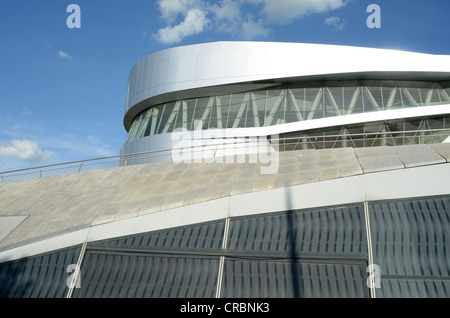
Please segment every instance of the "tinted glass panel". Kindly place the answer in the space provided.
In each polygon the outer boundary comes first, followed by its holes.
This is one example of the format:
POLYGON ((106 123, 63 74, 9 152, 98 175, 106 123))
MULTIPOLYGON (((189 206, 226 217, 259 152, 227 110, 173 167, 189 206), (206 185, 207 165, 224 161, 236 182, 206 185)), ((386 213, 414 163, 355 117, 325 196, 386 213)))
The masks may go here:
POLYGON ((222 220, 217 222, 203 223, 185 227, 159 231, 124 237, 113 240, 106 240, 88 243, 88 248, 104 247, 105 248, 121 248, 144 249, 150 250, 157 249, 186 250, 220 250, 222 246, 224 227, 225 222, 222 220))
POLYGON ((87 251, 83 265, 81 288, 76 289, 73 296, 75 298, 93 297, 97 298, 106 297, 132 298, 149 297, 172 298, 197 297, 214 298, 219 264, 219 258, 184 257, 179 255, 169 256, 137 254, 129 253, 87 251))
POLYGON ((364 219, 364 209, 362 203, 343 207, 292 211, 285 213, 277 213, 255 217, 235 218, 230 223, 230 230, 228 244, 228 250, 235 251, 243 251, 259 253, 282 254, 291 256, 299 254, 318 255, 325 253, 329 255, 367 255, 367 243, 364 219))
POLYGON ((278 298, 337 297, 367 297, 365 270, 365 263, 337 263, 289 261, 242 261, 230 260, 225 262, 221 297, 228 298, 245 297, 243 298, 260 297, 278 298))
POLYGON ((77 247, 71 248, 22 259, 0 264, 0 298, 57 298, 66 297, 69 290, 67 284, 67 280, 73 271, 70 271, 69 265, 77 263, 81 250, 81 246, 77 247))
POLYGON ((382 287, 380 291, 376 290, 378 295, 389 297, 408 297, 414 295, 424 297, 431 297, 435 296, 444 297, 450 296, 449 284, 450 280, 450 198, 446 197, 428 198, 370 203, 370 218, 374 263, 380 267, 382 287))

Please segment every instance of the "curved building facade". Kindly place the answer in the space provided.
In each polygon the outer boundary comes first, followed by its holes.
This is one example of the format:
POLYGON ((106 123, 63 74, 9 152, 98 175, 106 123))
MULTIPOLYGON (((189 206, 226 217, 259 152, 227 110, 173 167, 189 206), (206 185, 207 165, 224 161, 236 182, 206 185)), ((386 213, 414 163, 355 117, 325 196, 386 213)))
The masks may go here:
MULTIPOLYGON (((190 298, 218 298, 216 310, 228 311, 231 298, 258 298, 275 314, 282 306, 273 306, 273 298, 334 297, 377 298, 450 297, 450 143, 446 142, 450 133, 450 57, 387 50, 307 44, 250 42, 220 42, 174 48, 155 53, 139 61, 130 72, 124 126, 129 133, 120 157, 123 163, 120 167, 0 183, 0 297, 137 298, 189 298, 164 308, 165 312, 184 312, 190 298)), ((255 302, 234 302, 250 305, 255 302)))
POLYGON ((449 136, 450 72, 449 57, 390 50, 309 44, 253 42, 218 42, 167 49, 148 56, 137 63, 130 71, 124 124, 128 134, 121 154, 172 149, 178 140, 173 132, 214 130, 229 138, 267 137, 277 135, 282 150, 399 145, 443 142, 449 136))

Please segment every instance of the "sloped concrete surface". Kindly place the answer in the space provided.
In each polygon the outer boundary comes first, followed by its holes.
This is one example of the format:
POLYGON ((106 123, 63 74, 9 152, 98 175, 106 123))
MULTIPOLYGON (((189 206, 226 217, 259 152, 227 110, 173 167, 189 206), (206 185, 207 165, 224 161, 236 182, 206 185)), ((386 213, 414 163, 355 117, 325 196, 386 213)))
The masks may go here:
POLYGON ((405 169, 427 165, 446 164, 450 162, 450 144, 389 147, 359 148, 345 148, 321 150, 304 150, 279 153, 278 171, 273 174, 261 174, 261 168, 268 165, 260 163, 186 163, 178 164, 169 162, 146 164, 54 176, 0 184, 0 226, 5 234, 0 239, 0 251, 88 227, 131 218, 150 213, 162 212, 166 210, 234 195, 260 191, 390 170, 405 169))

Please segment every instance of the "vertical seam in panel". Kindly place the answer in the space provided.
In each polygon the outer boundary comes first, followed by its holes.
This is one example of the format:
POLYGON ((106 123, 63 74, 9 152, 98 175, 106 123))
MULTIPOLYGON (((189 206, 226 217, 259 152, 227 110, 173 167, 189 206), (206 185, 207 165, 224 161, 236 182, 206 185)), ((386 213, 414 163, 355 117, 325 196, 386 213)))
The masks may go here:
MULTIPOLYGON (((219 265, 218 276, 217 281, 216 298, 220 298, 221 287, 222 283, 223 276, 224 262, 224 255, 221 255, 219 265)), ((228 233, 230 221, 230 220, 229 216, 225 221, 224 234, 223 238, 222 251, 226 250, 228 237, 228 233)))
POLYGON ((220 298, 220 294, 222 281, 223 274, 224 260, 224 256, 222 256, 220 257, 219 268, 217 282, 216 294, 215 298, 220 298))
MULTIPOLYGON (((373 254, 371 237, 370 224, 369 212, 368 201, 364 201, 364 210, 365 218, 366 230, 368 249, 368 267, 371 271, 373 268, 373 254)), ((375 285, 373 279, 373 275, 369 274, 368 281, 370 278, 370 286, 368 286, 371 292, 371 294, 370 292, 372 298, 376 298, 375 291, 375 285)), ((369 281, 366 282, 369 283, 369 281)))
POLYGON ((229 216, 225 221, 224 236, 222 247, 222 250, 226 250, 227 247, 228 235, 230 220, 229 216))
POLYGON ((74 289, 76 285, 76 283, 79 278, 79 277, 81 270, 81 264, 83 260, 85 253, 87 245, 87 242, 84 242, 82 246, 75 270, 74 275, 73 273, 73 278, 70 285, 68 293, 66 297, 67 298, 71 298, 73 294, 74 289))

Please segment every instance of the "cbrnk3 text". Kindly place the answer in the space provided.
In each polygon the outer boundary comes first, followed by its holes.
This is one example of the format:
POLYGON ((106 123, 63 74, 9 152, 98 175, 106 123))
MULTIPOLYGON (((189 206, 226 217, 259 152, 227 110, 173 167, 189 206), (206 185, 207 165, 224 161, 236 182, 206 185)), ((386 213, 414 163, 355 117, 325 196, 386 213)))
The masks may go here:
POLYGON ((224 306, 220 307, 213 305, 199 304, 195 304, 188 302, 185 304, 181 305, 180 312, 185 313, 205 313, 211 315, 214 310, 220 311, 224 311, 228 313, 238 313, 236 312, 245 313, 264 313, 269 312, 269 303, 248 303, 238 302, 226 303, 224 306))

